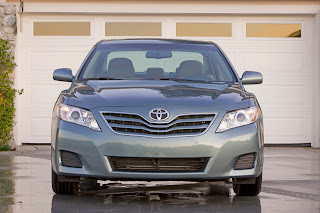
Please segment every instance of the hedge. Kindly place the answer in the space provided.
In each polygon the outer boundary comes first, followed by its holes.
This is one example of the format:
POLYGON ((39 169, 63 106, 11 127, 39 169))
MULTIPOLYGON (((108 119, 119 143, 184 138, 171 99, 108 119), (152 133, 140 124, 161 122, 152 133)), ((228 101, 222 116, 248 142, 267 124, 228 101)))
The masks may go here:
POLYGON ((15 89, 13 81, 10 77, 16 65, 14 61, 14 57, 10 50, 11 46, 7 40, 0 39, 0 151, 9 150, 11 149, 10 143, 13 138, 13 129, 15 122, 14 123, 15 111, 14 100, 17 93, 20 95, 23 93, 23 89, 19 90, 15 89))

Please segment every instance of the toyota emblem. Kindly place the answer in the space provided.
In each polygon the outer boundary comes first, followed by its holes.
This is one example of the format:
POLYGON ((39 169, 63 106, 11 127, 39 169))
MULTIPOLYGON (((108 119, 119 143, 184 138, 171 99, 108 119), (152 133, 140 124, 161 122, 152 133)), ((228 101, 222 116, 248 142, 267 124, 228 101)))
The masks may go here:
POLYGON ((154 108, 156 109, 152 109, 149 113, 149 117, 154 120, 160 121, 165 120, 169 117, 169 112, 167 110, 160 108, 154 108))

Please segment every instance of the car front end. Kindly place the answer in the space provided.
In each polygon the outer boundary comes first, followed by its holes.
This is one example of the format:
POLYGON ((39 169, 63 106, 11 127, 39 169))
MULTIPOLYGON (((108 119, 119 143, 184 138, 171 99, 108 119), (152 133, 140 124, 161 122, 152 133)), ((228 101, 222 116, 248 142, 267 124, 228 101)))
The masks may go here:
MULTIPOLYGON (((56 179, 55 184, 64 181, 78 183, 85 179, 103 180, 180 181, 229 181, 235 184, 255 184, 262 173, 263 165, 263 121, 261 109, 254 95, 246 92, 240 82, 207 82, 195 81, 166 78, 158 79, 115 79, 111 78, 85 79, 78 76, 78 80, 73 79, 72 86, 60 94, 53 111, 52 120, 52 169, 56 179)), ((158 55, 150 51, 145 54, 147 58, 157 59, 172 58, 168 52, 158 55)), ((154 68, 151 73, 158 75, 154 68)), ((53 189, 58 193, 64 190, 53 189)))

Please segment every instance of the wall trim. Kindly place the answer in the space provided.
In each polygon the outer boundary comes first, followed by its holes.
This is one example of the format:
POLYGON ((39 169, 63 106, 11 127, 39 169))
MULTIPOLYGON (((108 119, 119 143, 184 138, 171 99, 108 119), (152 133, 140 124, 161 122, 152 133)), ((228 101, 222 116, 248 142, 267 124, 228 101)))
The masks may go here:
MULTIPOLYGON (((17 65, 19 65, 15 68, 16 72, 15 78, 14 80, 15 88, 19 89, 23 89, 21 87, 21 72, 23 71, 20 65, 21 65, 21 54, 22 56, 21 49, 22 51, 21 44, 22 39, 21 32, 21 22, 22 24, 21 16, 17 13, 16 19, 17 29, 16 38, 17 43, 16 44, 15 59, 17 65)), ((15 117, 16 123, 14 131, 15 144, 17 145, 21 145, 21 132, 20 130, 22 129, 20 119, 21 121, 21 105, 22 103, 21 98, 23 98, 19 95, 17 95, 15 101, 16 115, 15 117)))
POLYGON ((315 48, 314 53, 315 51, 314 58, 315 63, 314 74, 314 83, 313 81, 314 87, 314 94, 315 94, 314 98, 313 115, 314 115, 312 123, 312 128, 313 126, 312 133, 312 147, 314 147, 319 148, 320 146, 320 111, 319 113, 320 107, 320 56, 320 9, 317 14, 315 16, 315 48))
POLYGON ((279 14, 290 15, 297 14, 301 15, 306 14, 317 14, 319 9, 320 5, 316 4, 304 5, 306 4, 282 4, 278 5, 270 4, 242 4, 240 3, 236 4, 211 2, 199 4, 186 3, 182 4, 174 3, 167 4, 161 3, 128 3, 125 4, 121 3, 100 2, 84 3, 77 4, 68 2, 54 3, 24 2, 24 13, 68 13, 107 14, 181 14, 187 15, 192 14, 210 14, 208 15, 217 14, 223 14, 227 15, 232 14, 251 14, 256 15, 279 14))

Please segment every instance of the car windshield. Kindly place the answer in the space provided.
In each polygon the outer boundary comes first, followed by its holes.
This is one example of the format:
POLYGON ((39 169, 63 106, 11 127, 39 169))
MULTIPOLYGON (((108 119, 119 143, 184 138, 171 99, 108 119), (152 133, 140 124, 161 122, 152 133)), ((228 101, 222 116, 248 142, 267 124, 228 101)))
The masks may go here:
POLYGON ((102 44, 97 47, 82 70, 79 77, 80 80, 132 80, 137 79, 142 80, 167 80, 205 82, 236 82, 235 75, 224 57, 216 46, 212 45, 190 44, 138 44, 134 44, 102 44))

